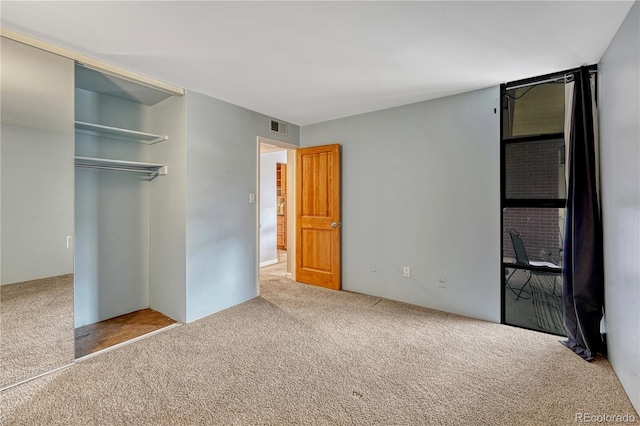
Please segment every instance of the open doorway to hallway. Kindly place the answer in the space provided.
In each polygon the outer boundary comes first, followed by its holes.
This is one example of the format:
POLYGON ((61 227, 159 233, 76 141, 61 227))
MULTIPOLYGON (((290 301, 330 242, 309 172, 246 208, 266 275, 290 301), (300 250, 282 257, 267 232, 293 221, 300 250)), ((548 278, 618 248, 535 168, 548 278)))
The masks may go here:
POLYGON ((263 281, 281 277, 286 278, 291 278, 295 263, 295 236, 293 231, 294 217, 294 166, 295 150, 287 148, 286 144, 282 144, 274 140, 259 138, 259 254, 259 274, 261 286, 263 281))

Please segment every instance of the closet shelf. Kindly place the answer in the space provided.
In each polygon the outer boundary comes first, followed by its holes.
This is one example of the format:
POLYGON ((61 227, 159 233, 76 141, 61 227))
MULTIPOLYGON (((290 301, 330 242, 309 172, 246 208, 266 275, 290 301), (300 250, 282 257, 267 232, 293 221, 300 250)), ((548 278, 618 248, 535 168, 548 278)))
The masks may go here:
POLYGON ((100 158, 84 157, 75 156, 75 167, 110 170, 143 173, 149 175, 152 179, 160 175, 167 175, 168 173, 167 166, 162 164, 140 162, 117 160, 100 158))
POLYGON ((149 145, 168 140, 168 136, 148 133, 120 128, 113 127, 79 121, 75 121, 75 128, 77 133, 85 134, 95 136, 102 136, 115 139, 141 143, 149 145))

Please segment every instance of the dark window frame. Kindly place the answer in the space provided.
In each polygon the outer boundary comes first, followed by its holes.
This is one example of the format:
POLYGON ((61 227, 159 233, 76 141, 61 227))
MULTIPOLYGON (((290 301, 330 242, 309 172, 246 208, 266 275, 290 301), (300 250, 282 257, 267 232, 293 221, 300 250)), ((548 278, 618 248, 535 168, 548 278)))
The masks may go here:
MULTIPOLYGON (((500 273, 501 277, 500 284, 500 311, 500 320, 501 324, 511 325, 506 322, 505 313, 505 297, 506 297, 504 281, 505 277, 505 269, 503 262, 505 249, 503 236, 504 230, 504 209, 509 208, 565 208, 566 204, 566 199, 562 198, 538 199, 506 198, 506 146, 511 144, 558 139, 564 139, 564 133, 557 133, 533 135, 521 136, 505 138, 504 131, 504 114, 501 109, 500 120, 500 163, 501 167, 500 174, 500 198, 501 202, 500 211, 501 246, 500 255, 500 273)), ((503 104, 507 90, 517 86, 540 84, 561 78, 565 75, 576 71, 579 69, 571 69, 563 71, 511 82, 500 85, 500 95, 501 105, 503 104)), ((512 325, 523 328, 527 328, 522 326, 512 325)))
MULTIPOLYGON (((503 264, 504 254, 504 209, 509 208, 566 208, 566 199, 561 198, 547 199, 522 199, 506 198, 506 145, 515 143, 539 141, 564 138, 564 133, 560 133, 520 136, 505 138, 504 131, 504 114, 501 108, 499 120, 500 124, 500 194, 500 228, 501 232, 500 253, 500 320, 501 324, 509 324, 505 322, 505 288, 504 277, 505 268, 503 264)), ((581 68, 574 68, 547 74, 535 77, 508 82, 500 85, 500 105, 502 106, 507 89, 512 89, 518 86, 523 86, 540 84, 562 78, 566 75, 578 72, 581 68)), ((590 71, 597 71, 597 65, 592 65, 588 67, 590 71)), ((597 100, 598 86, 596 82, 595 92, 597 100)), ((528 328, 516 325, 511 326, 528 328)))

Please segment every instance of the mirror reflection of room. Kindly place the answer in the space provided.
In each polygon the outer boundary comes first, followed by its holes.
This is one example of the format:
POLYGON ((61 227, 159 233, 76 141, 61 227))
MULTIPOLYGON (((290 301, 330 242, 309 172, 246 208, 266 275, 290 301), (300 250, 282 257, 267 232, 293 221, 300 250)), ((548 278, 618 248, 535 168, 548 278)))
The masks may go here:
POLYGON ((1 202, 0 351, 0 389, 72 363, 74 359, 74 308, 73 191, 74 169, 72 160, 74 147, 73 122, 73 61, 2 37, 1 46, 2 63, 1 154, 1 202))

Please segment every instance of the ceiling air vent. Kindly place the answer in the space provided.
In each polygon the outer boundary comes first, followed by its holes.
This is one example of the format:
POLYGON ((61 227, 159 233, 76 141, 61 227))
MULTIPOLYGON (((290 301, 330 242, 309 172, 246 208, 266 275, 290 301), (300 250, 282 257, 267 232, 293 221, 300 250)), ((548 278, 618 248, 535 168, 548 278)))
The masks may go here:
POLYGON ((273 119, 270 119, 270 131, 283 135, 287 135, 287 123, 273 119))

